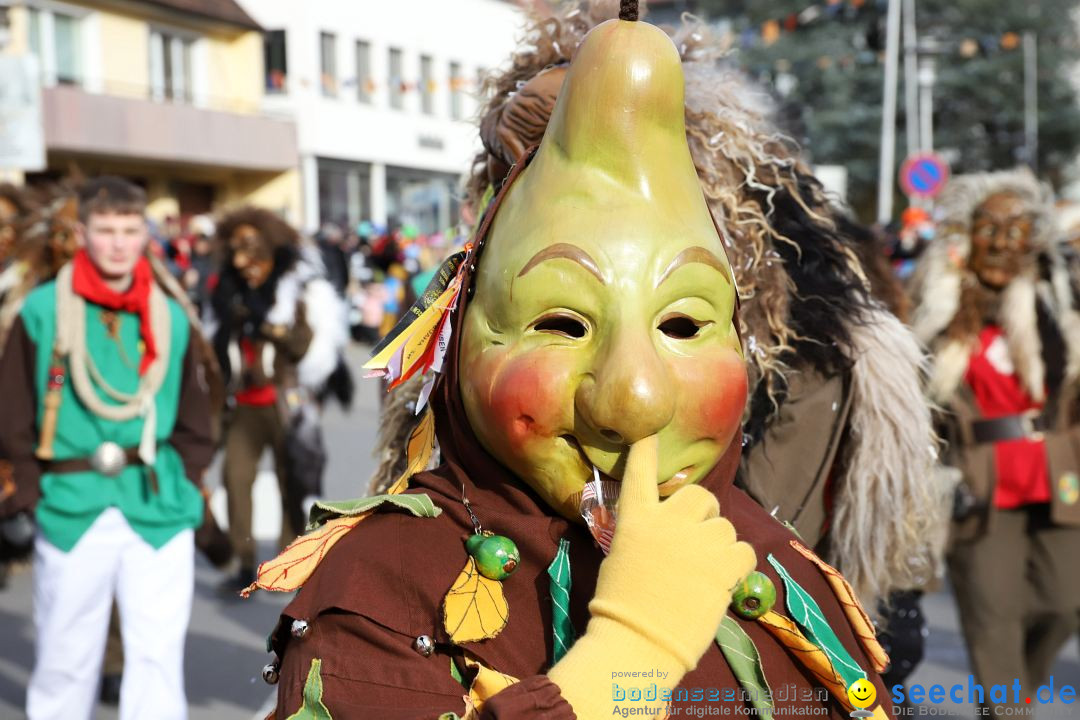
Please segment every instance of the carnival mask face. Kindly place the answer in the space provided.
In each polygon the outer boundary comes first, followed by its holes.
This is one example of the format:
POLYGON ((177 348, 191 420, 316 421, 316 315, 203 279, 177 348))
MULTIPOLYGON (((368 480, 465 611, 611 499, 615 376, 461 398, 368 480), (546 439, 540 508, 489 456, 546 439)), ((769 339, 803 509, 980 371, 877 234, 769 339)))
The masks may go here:
POLYGON ((1004 192, 992 195, 976 208, 973 214, 971 230, 971 247, 968 266, 983 285, 996 290, 1004 289, 1021 270, 1025 258, 1030 250, 1033 227, 1033 216, 1025 207, 1023 199, 1012 193, 1004 192))
MULTIPOLYGON (((104 212, 95 212, 90 214, 86 221, 85 236, 85 244, 88 255, 99 273, 106 279, 117 279, 127 277, 133 270, 144 251, 149 237, 145 220, 142 215, 126 213, 104 212)), ((65 243, 62 239, 51 237, 50 242, 65 243)))
MULTIPOLYGON (((573 67, 538 155, 511 187, 496 217, 479 264, 475 294, 467 308, 459 357, 461 392, 470 424, 483 446, 565 517, 579 520, 578 497, 594 466, 607 476, 620 479, 629 445, 650 435, 659 435, 658 483, 661 496, 702 479, 724 454, 738 431, 747 391, 747 378, 734 318, 735 291, 723 247, 710 218, 686 146, 682 117, 681 70, 671 42, 660 33, 660 58, 613 58, 618 77, 607 77, 585 58, 586 74, 575 88, 573 67), (587 103, 588 95, 607 91, 610 103, 587 103), (609 89, 621 82, 632 86, 613 93, 609 89), (628 107, 637 115, 626 123, 628 107)), ((593 43, 592 49, 606 55, 625 47, 639 52, 642 42, 593 43)), ((584 45, 575 63, 588 54, 584 45)))
POLYGON ((260 286, 265 282, 272 272, 274 263, 272 250, 268 244, 263 241, 258 230, 251 225, 241 224, 234 230, 229 240, 232 265, 240 274, 248 286, 254 289, 260 286))

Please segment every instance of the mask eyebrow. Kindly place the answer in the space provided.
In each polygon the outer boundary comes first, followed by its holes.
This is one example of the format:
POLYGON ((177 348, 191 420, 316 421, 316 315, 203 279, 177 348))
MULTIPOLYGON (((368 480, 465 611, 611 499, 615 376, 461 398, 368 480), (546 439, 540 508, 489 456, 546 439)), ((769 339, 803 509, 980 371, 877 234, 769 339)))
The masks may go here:
POLYGON ((578 264, 591 274, 602 284, 606 284, 597 264, 589 254, 579 247, 568 243, 557 243, 536 253, 526 264, 516 277, 523 277, 540 264, 546 261, 558 258, 568 259, 578 264))
POLYGON ((714 253, 701 246, 694 246, 684 250, 675 257, 662 274, 656 285, 657 288, 666 281, 676 270, 685 265, 693 263, 699 263, 704 264, 715 269, 726 277, 730 277, 727 265, 714 253))

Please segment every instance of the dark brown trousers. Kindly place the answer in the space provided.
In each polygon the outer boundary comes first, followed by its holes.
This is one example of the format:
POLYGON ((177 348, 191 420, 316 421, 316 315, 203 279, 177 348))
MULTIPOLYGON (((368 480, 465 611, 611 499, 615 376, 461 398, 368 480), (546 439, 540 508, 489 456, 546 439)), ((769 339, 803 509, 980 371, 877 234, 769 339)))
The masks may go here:
POLYGON ((977 680, 984 688, 986 705, 993 705, 988 695, 992 685, 1008 685, 1008 704, 1012 704, 1014 679, 1021 681, 1020 705, 1045 682, 1063 645, 1076 632, 1080 616, 1080 527, 1055 526, 1049 519, 1049 505, 1039 504, 1012 510, 992 510, 986 533, 973 540, 956 543, 949 554, 949 568, 971 664, 977 680))
POLYGON ((237 405, 231 418, 225 435, 224 482, 228 500, 229 534, 236 555, 244 568, 255 568, 255 544, 252 534, 253 503, 252 490, 263 451, 269 447, 274 454, 275 466, 282 503, 282 526, 279 544, 282 548, 303 531, 302 498, 291 497, 285 475, 283 457, 284 429, 277 406, 262 406, 237 405))

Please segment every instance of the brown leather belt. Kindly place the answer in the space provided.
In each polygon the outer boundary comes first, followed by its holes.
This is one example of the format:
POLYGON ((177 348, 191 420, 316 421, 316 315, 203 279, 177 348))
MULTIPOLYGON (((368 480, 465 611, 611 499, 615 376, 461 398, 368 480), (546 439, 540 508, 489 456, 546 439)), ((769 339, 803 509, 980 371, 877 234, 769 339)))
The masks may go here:
MULTIPOLYGON (((48 461, 43 465, 46 472, 60 474, 97 471, 93 464, 91 457, 48 461)), ((137 448, 125 448, 124 451, 125 466, 140 466, 144 465, 137 448)), ((156 495, 158 488, 156 474, 152 468, 148 468, 148 478, 152 490, 156 495)))
POLYGON ((1051 429, 1049 420, 1043 414, 1017 414, 998 418, 973 421, 971 425, 972 435, 976 443, 980 444, 1022 439, 1036 440, 1041 439, 1041 434, 1051 429))
MULTIPOLYGON (((67 473, 88 472, 96 470, 92 462, 91 457, 78 458, 50 461, 44 464, 46 472, 63 474, 67 473)), ((139 456, 137 448, 124 448, 125 465, 143 465, 142 461, 139 456)))

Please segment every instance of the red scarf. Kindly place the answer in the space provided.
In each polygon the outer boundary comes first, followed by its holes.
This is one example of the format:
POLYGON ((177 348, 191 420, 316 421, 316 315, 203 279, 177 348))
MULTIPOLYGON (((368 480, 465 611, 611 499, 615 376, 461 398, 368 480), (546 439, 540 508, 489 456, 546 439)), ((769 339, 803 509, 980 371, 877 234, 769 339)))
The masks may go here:
POLYGON ((145 346, 138 373, 143 375, 158 355, 150 317, 150 292, 153 281, 152 272, 148 260, 141 256, 133 269, 131 286, 124 293, 118 293, 107 286, 84 249, 80 249, 73 258, 72 290, 88 301, 114 311, 137 313, 140 321, 140 334, 145 346))

